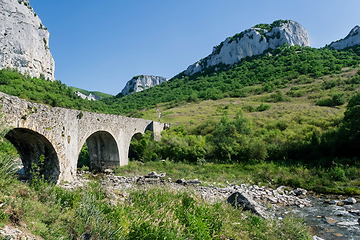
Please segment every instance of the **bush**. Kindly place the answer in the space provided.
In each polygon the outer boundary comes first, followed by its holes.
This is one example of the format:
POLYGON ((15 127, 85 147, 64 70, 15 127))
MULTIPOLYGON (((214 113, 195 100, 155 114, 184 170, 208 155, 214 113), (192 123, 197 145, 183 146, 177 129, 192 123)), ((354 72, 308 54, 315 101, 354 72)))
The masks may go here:
POLYGON ((256 111, 262 112, 263 111, 269 110, 271 107, 271 105, 267 104, 265 104, 261 103, 260 106, 259 105, 256 109, 256 111))
POLYGON ((324 106, 333 107, 342 105, 346 102, 343 95, 345 94, 336 94, 331 98, 319 99, 321 100, 317 101, 316 105, 320 106, 324 106))

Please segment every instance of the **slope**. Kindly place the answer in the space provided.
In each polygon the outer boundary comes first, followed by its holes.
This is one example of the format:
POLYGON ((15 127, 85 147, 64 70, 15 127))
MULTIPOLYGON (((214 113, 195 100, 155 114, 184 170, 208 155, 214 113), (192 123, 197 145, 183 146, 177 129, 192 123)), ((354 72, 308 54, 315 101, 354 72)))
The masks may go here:
POLYGON ((340 73, 342 68, 349 67, 356 67, 360 62, 360 47, 356 46, 346 51, 339 51, 328 48, 316 49, 308 47, 292 46, 285 45, 277 49, 268 51, 261 55, 246 58, 239 63, 232 66, 224 65, 213 66, 205 69, 203 73, 199 73, 189 76, 181 73, 165 83, 142 92, 123 97, 119 95, 115 97, 104 99, 105 103, 113 108, 117 109, 118 113, 139 116, 138 114, 133 114, 143 109, 150 109, 161 103, 167 103, 169 107, 182 102, 188 102, 200 100, 215 100, 230 97, 244 97, 254 94, 258 94, 266 92, 272 92, 278 89, 286 88, 288 83, 304 75, 309 76, 312 78, 317 78, 326 75, 340 73))

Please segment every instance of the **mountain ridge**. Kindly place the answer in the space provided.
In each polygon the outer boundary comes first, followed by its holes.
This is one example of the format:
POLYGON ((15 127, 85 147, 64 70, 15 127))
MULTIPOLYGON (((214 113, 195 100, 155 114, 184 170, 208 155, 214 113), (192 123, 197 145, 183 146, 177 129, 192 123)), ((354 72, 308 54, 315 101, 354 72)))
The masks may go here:
POLYGON ((360 44, 360 26, 358 25, 356 25, 345 38, 341 39, 331 43, 329 46, 332 48, 339 50, 341 50, 350 47, 360 44))
POLYGON ((304 46, 310 46, 308 33, 305 28, 295 21, 289 20, 278 20, 270 24, 258 24, 253 27, 226 39, 218 45, 214 47, 212 53, 203 59, 189 66, 184 73, 187 75, 193 75, 194 73, 201 72, 205 68, 221 64, 232 65, 240 61, 245 57, 262 54, 266 49, 275 49, 287 43, 291 46, 295 45, 304 46))
POLYGON ((169 79, 164 77, 151 75, 137 75, 139 76, 135 76, 130 80, 128 81, 123 89, 122 88, 121 94, 124 96, 131 94, 135 92, 139 92, 144 90, 158 85, 169 80, 169 79))

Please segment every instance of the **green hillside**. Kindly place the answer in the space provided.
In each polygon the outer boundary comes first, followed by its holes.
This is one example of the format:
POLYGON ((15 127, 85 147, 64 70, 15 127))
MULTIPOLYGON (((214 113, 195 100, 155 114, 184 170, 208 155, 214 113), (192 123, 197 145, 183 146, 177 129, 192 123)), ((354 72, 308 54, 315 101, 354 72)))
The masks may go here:
MULTIPOLYGON (((358 165, 357 144, 358 136, 348 129, 357 129, 356 117, 348 117, 356 113, 360 77, 360 45, 343 51, 334 50, 327 48, 318 49, 285 45, 278 49, 268 51, 262 55, 247 58, 232 67, 223 65, 206 69, 203 73, 187 76, 181 73, 169 81, 147 90, 122 97, 118 96, 105 98, 99 101, 91 101, 83 100, 73 94, 73 88, 66 86, 59 81, 51 82, 22 75, 12 70, 0 70, 0 91, 29 100, 60 107, 73 108, 82 110, 125 115, 172 123, 172 128, 164 132, 161 142, 152 142, 148 133, 139 140, 133 139, 130 159, 145 161, 154 161, 162 159, 198 163, 206 162, 227 163, 241 163, 251 161, 273 161, 279 164, 304 165, 313 168, 323 167, 330 170, 338 167, 344 171, 349 167, 358 165), (351 98, 354 104, 346 105, 351 98)), ((345 186, 334 186, 331 182, 320 191, 344 192, 345 186)), ((341 171, 334 179, 349 180, 348 185, 357 180, 341 171)), ((360 190, 352 187, 348 192, 360 190)), ((309 188, 316 188, 312 185, 304 185, 309 188)), ((278 184, 290 184, 282 181, 278 184)))
POLYGON ((89 96, 91 94, 98 96, 102 98, 112 97, 113 95, 97 91, 90 91, 75 87, 70 87, 73 91, 74 92, 78 91, 79 92, 87 96, 89 96))
MULTIPOLYGON (((300 82, 303 77, 310 79, 314 79, 322 76, 341 73, 342 69, 348 67, 357 67, 360 62, 360 47, 358 46, 346 51, 338 51, 327 48, 317 49, 306 47, 294 46, 290 47, 286 45, 278 49, 269 51, 260 56, 248 57, 239 63, 231 67, 226 65, 216 66, 206 69, 204 73, 198 73, 191 76, 187 76, 181 73, 169 81, 145 91, 122 97, 120 94, 115 97, 104 99, 105 103, 113 108, 117 108, 120 114, 133 114, 138 112, 138 110, 154 108, 157 104, 166 103, 171 107, 183 102, 191 102, 201 100, 216 100, 230 97, 241 98, 266 92, 272 92, 278 89, 283 89, 292 83, 300 82)), ((294 94, 298 94, 296 89, 294 94)))
POLYGON ((34 78, 21 74, 15 70, 7 69, 2 69, 0 72, 0 91, 12 95, 31 101, 49 105, 55 107, 60 107, 99 112, 109 112, 109 107, 103 103, 98 101, 92 101, 84 100, 74 94, 74 89, 65 85, 59 81, 55 81, 53 82, 42 79, 34 78))

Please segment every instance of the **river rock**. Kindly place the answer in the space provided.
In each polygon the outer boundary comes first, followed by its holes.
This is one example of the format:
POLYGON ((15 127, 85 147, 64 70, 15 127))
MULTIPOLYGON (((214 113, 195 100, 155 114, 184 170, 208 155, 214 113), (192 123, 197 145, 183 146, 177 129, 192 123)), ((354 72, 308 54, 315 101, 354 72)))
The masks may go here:
POLYGON ((348 212, 351 214, 355 215, 359 215, 360 217, 360 210, 349 209, 348 212))
POLYGON ((311 239, 316 240, 326 240, 317 236, 313 236, 313 238, 311 239))
POLYGON ((177 184, 188 185, 197 185, 201 184, 201 181, 198 181, 198 179, 190 180, 186 180, 183 178, 176 181, 177 184))
POLYGON ((268 214, 265 212, 265 208, 255 201, 249 194, 242 192, 234 192, 226 201, 234 206, 241 207, 245 210, 249 210, 255 213, 264 218, 269 218, 268 214))
POLYGON ((307 190, 301 188, 297 188, 294 190, 293 191, 296 197, 297 196, 306 196, 307 194, 307 190))
POLYGON ((111 169, 105 169, 104 172, 106 174, 112 174, 114 171, 111 169))
POLYGON ((342 202, 344 202, 344 204, 351 205, 356 203, 357 202, 355 198, 350 197, 342 202))
POLYGON ((146 178, 162 178, 166 176, 166 173, 163 173, 159 174, 155 172, 153 172, 149 173, 150 174, 143 176, 146 178))
POLYGON ((325 204, 334 205, 338 203, 339 201, 329 199, 325 199, 324 202, 325 204))
POLYGON ((328 217, 325 216, 324 219, 328 224, 334 224, 338 222, 338 221, 332 218, 328 217))

